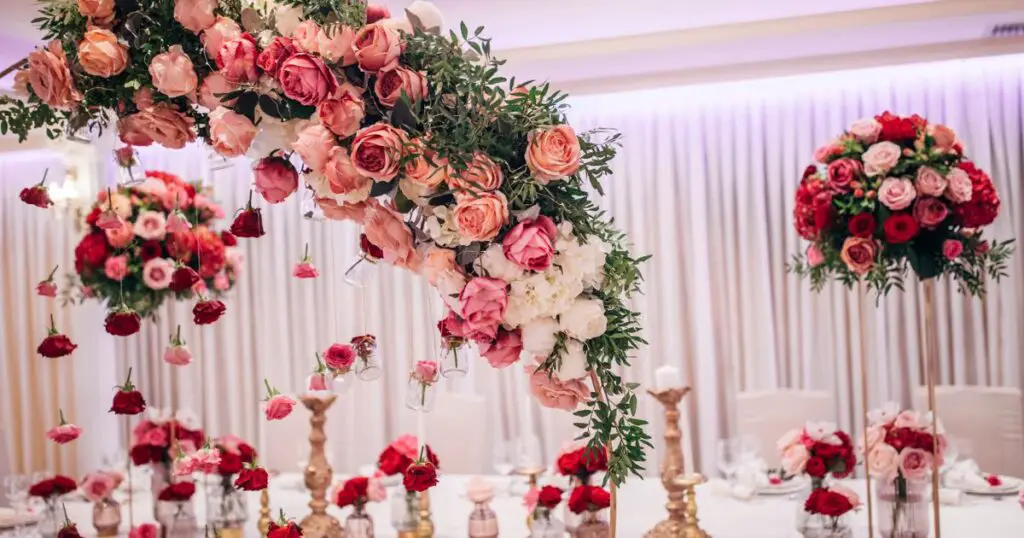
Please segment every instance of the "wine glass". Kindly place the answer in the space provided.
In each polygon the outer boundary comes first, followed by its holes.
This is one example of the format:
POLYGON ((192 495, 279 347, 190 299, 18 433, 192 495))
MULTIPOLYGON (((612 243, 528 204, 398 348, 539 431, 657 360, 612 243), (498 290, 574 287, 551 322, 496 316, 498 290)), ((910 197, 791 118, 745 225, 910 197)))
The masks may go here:
POLYGON ((27 507, 27 497, 29 485, 29 475, 14 475, 4 476, 3 484, 5 497, 15 513, 15 524, 13 535, 16 538, 24 535, 23 528, 23 520, 27 507))
POLYGON ((719 469, 723 474, 727 481, 731 481, 736 472, 740 462, 741 452, 741 443, 739 439, 735 438, 726 438, 718 440, 717 449, 717 464, 719 469))
POLYGON ((492 461, 494 470, 504 479, 504 487, 501 491, 502 494, 511 494, 511 479, 509 478, 515 467, 512 458, 512 450, 509 444, 502 442, 498 442, 493 445, 492 461))
POLYGON ((740 457, 740 462, 752 461, 758 457, 761 447, 761 441, 756 437, 748 434, 740 436, 738 440, 740 457))

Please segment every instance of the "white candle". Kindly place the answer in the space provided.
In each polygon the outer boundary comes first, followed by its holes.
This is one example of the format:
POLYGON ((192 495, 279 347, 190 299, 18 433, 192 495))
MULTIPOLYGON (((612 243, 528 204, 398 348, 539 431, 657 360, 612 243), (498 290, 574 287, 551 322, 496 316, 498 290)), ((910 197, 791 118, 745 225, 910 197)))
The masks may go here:
POLYGON ((663 390, 682 387, 683 384, 680 370, 675 367, 666 365, 659 368, 655 371, 655 385, 657 390, 663 390))

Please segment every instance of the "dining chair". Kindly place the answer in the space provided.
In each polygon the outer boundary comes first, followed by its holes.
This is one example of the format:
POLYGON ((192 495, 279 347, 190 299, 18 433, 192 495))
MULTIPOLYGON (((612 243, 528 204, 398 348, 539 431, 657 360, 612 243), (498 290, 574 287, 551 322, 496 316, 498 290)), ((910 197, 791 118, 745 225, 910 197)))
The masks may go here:
POLYGON ((737 431, 739 436, 752 438, 759 446, 759 454, 771 468, 778 467, 780 463, 780 455, 776 448, 777 441, 787 431, 801 427, 808 421, 835 422, 833 395, 823 391, 774 390, 771 391, 743 392, 736 395, 737 431))
MULTIPOLYGON (((935 391, 938 416, 947 434, 954 439, 970 440, 971 454, 958 454, 960 458, 968 457, 975 460, 983 472, 1024 478, 1024 414, 1022 410, 1022 391, 1013 387, 993 387, 959 385, 955 386, 937 386, 935 391)), ((927 390, 924 386, 914 391, 914 405, 917 410, 924 412, 928 409, 927 390)))

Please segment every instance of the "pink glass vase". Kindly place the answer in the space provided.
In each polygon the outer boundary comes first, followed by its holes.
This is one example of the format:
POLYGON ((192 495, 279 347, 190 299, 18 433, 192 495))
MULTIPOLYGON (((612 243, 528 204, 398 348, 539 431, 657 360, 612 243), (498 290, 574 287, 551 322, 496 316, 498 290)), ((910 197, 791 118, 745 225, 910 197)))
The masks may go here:
POLYGON ((916 481, 908 481, 900 477, 889 483, 879 481, 876 488, 878 503, 877 521, 880 534, 883 538, 928 538, 930 528, 929 520, 927 488, 928 482, 924 480, 916 481))
POLYGON ((474 508, 469 518, 468 527, 468 534, 469 538, 497 538, 499 534, 498 522, 495 513, 487 503, 476 503, 474 508))
POLYGON ((588 511, 583 514, 580 522, 576 528, 574 535, 577 538, 608 538, 610 535, 610 527, 607 521, 601 519, 598 512, 592 511, 588 511))
POLYGON ((372 519, 365 511, 364 506, 355 506, 353 513, 346 518, 344 532, 345 538, 374 538, 374 527, 372 519))
POLYGON ((111 498, 107 498, 94 503, 93 506, 93 525, 99 537, 108 537, 117 536, 122 518, 121 506, 118 502, 111 498))

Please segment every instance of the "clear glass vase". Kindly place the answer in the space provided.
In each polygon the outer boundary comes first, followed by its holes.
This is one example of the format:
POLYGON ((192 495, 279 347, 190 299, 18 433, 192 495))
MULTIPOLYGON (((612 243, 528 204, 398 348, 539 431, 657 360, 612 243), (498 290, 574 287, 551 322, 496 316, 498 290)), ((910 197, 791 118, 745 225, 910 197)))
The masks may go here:
POLYGON ((539 514, 534 520, 530 529, 530 538, 564 538, 566 533, 566 528, 562 521, 548 513, 544 514, 539 514))
POLYGON ((163 529, 165 538, 195 538, 199 530, 192 500, 188 501, 159 501, 156 508, 158 515, 157 521, 163 529))
POLYGON ((469 364, 469 347, 464 339, 454 339, 454 338, 442 343, 439 360, 441 376, 451 379, 461 378, 467 375, 469 364))
POLYGON ((380 262, 363 254, 358 257, 349 267, 345 272, 343 276, 344 281, 349 285, 355 288, 363 288, 375 280, 379 272, 380 262))
POLYGON ((374 535, 372 518, 367 514, 363 506, 355 505, 353 513, 346 518, 344 529, 344 534, 345 538, 373 538, 374 535))
POLYGON ((599 512, 593 511, 588 511, 581 515, 581 520, 576 528, 574 536, 577 538, 608 538, 610 535, 610 527, 607 521, 603 520, 600 516, 599 512))
POLYGON ((410 377, 407 387, 406 402, 406 406, 410 409, 416 411, 431 412, 434 407, 436 389, 434 384, 423 383, 414 378, 410 377))
POLYGON ((375 353, 368 355, 358 357, 355 364, 355 371, 358 378, 363 381, 374 381, 380 378, 382 374, 382 367, 380 362, 375 353))
POLYGON ((813 487, 802 492, 797 506, 796 521, 796 530, 804 538, 852 538, 852 531, 845 516, 834 518, 807 512, 804 507, 808 498, 815 488, 813 487))
POLYGON ((487 503, 476 503, 474 508, 470 515, 468 525, 468 534, 469 538, 497 538, 499 534, 498 522, 495 513, 487 503))
POLYGON ((40 513, 36 529, 43 538, 51 538, 56 537, 64 522, 64 516, 63 511, 60 506, 59 496, 53 495, 44 499, 44 503, 40 513))
POLYGON ((122 519, 122 514, 121 505, 115 500, 111 498, 107 498, 94 503, 92 513, 93 525, 99 537, 108 537, 117 536, 122 519))
POLYGON ((914 481, 907 481, 902 478, 898 478, 889 484, 878 480, 876 488, 878 503, 877 519, 880 535, 884 538, 926 538, 930 532, 928 505, 929 501, 926 491, 928 483, 926 480, 914 481))
POLYGON ((150 465, 150 492, 152 497, 153 519, 159 521, 158 507, 160 503, 158 497, 165 487, 170 484, 170 467, 163 464, 155 463, 150 465))
POLYGON ((209 522, 215 530, 232 529, 239 529, 243 528, 248 516, 246 491, 235 489, 232 481, 234 477, 229 476, 221 479, 221 484, 209 484, 209 522))
POLYGON ((397 488, 392 496, 390 500, 391 507, 391 523, 395 530, 399 532, 415 530, 418 524, 418 497, 416 493, 407 493, 403 488, 397 488))
POLYGON ((338 394, 345 393, 353 385, 353 372, 351 369, 343 373, 336 374, 331 381, 330 387, 333 392, 338 394))

